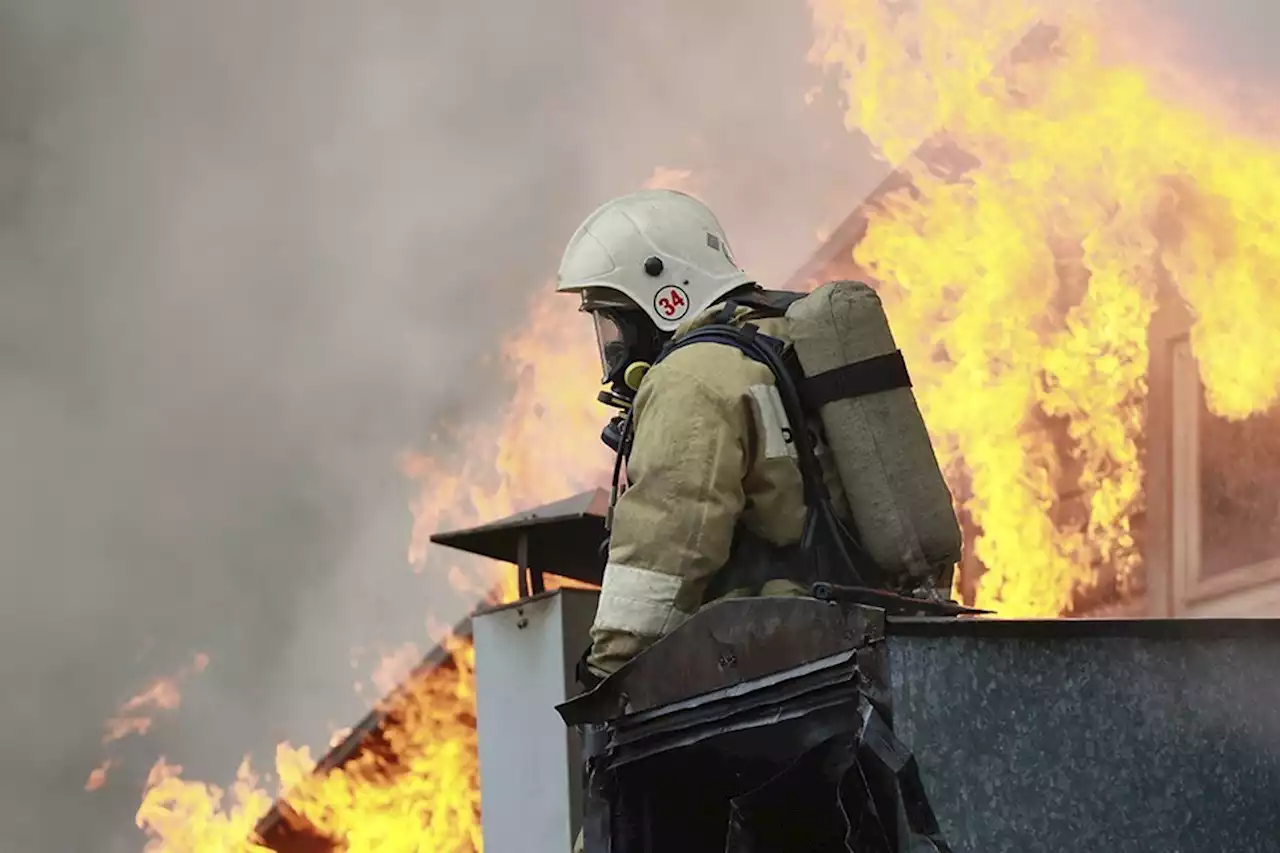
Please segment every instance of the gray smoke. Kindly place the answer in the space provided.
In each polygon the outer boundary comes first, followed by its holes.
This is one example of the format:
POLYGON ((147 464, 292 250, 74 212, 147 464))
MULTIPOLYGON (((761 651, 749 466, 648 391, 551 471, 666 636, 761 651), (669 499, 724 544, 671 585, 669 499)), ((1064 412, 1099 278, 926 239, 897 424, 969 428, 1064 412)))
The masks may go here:
POLYGON ((0 531, 5 567, 0 654, 6 685, 0 704, 0 849, 25 851, 138 850, 142 840, 131 824, 147 766, 161 751, 195 777, 225 784, 245 751, 268 767, 276 740, 315 742, 363 714, 348 656, 352 646, 423 639, 427 613, 448 624, 467 608, 438 576, 414 577, 405 562, 411 489, 394 467, 398 452, 423 443, 438 421, 487 418, 507 393, 496 373, 476 364, 521 322, 525 301, 551 278, 562 244, 579 220, 605 197, 638 187, 656 166, 693 169, 730 230, 739 256, 766 281, 784 277, 812 248, 814 231, 839 219, 869 179, 863 147, 841 129, 838 108, 804 106, 817 72, 807 65, 808 8, 769 0, 608 4, 567 1, 496 4, 222 0, 8 0, 0 4, 0 400, 0 531), (96 794, 81 789, 99 758, 102 722, 152 677, 177 670, 198 650, 211 656, 208 671, 185 685, 183 709, 117 752, 127 760, 96 794))
MULTIPOLYGON (((132 822, 146 768, 160 751, 198 778, 226 782, 245 751, 267 766, 276 740, 315 742, 363 713, 348 655, 353 646, 422 639, 425 615, 450 623, 468 608, 438 576, 415 577, 405 564, 410 487, 395 469, 396 454, 423 441, 439 421, 488 418, 507 393, 498 376, 477 362, 522 321, 523 305, 549 278, 571 228, 603 198, 638 187, 655 166, 691 169, 728 228, 738 255, 764 282, 782 280, 879 175, 860 140, 844 132, 833 100, 806 108, 802 96, 819 78, 804 60, 811 39, 807 4, 759 0, 501 3, 305 0, 0 0, 0 528, 6 583, 0 614, 0 767, 0 850, 129 852, 142 846, 132 822), (178 669, 198 650, 211 655, 209 670, 184 686, 184 707, 130 747, 103 791, 84 793, 85 776, 101 757, 101 723, 152 677, 178 669)), ((1216 57, 1274 63, 1264 1, 1192 8, 1204 33, 1230 18, 1216 57)))

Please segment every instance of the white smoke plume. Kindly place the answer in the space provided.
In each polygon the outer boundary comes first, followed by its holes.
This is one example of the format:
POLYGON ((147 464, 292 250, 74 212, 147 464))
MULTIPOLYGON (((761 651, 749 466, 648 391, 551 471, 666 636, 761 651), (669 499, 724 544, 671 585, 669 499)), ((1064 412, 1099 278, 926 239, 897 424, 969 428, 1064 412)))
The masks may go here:
POLYGON ((1 618, 0 848, 26 851, 139 850, 142 839, 132 823, 146 769, 160 751, 196 778, 229 779, 245 751, 267 766, 276 740, 325 744, 330 726, 348 725, 363 713, 348 652, 379 640, 424 642, 425 616, 450 624, 468 608, 438 575, 414 576, 406 562, 411 488, 395 466, 398 453, 421 443, 441 419, 486 418, 504 399, 496 371, 478 365, 519 322, 528 299, 548 281, 571 229, 603 198, 638 187, 658 165, 693 170, 761 279, 784 276, 810 249, 815 229, 841 214, 866 178, 860 145, 842 130, 837 106, 806 106, 803 95, 818 79, 807 60, 808 8, 767 2, 597 4, 560 0, 534 4, 201 0, 0 2, 0 400, 0 532, 6 573, 1 618), (101 790, 84 792, 86 776, 102 759, 103 723, 154 678, 188 665, 196 653, 208 654, 208 667, 182 684, 183 704, 123 747, 101 790))

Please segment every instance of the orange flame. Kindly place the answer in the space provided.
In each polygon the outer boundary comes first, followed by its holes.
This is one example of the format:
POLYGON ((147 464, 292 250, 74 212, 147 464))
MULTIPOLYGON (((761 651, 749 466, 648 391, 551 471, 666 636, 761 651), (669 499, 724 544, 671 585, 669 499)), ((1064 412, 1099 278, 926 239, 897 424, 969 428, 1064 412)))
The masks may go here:
MULTIPOLYGON (((104 747, 130 736, 143 735, 149 732, 155 720, 155 711, 175 711, 181 704, 179 684, 191 676, 200 673, 207 667, 209 660, 208 655, 196 654, 191 664, 185 666, 172 676, 158 678, 142 691, 122 704, 116 715, 107 720, 102 741, 104 747)), ((85 788, 88 792, 98 790, 106 784, 109 771, 120 763, 116 760, 107 758, 90 772, 85 788)))
MULTIPOLYGON (((475 657, 469 644, 445 637, 451 659, 432 670, 416 672, 385 705, 386 719, 374 744, 342 766, 317 775, 309 751, 283 744, 277 749, 276 764, 280 790, 286 793, 285 822, 351 853, 430 850, 450 853, 481 850, 473 681, 475 657)), ((145 853, 257 853, 268 850, 254 836, 255 825, 272 803, 245 759, 231 791, 180 779, 181 769, 160 759, 153 769, 136 823, 151 837, 145 853)))
POLYGON ((479 819, 480 806, 473 691, 474 657, 471 645, 450 639, 451 664, 414 675, 401 693, 387 704, 388 721, 382 729, 383 743, 337 769, 321 775, 281 774, 281 784, 287 793, 289 809, 315 831, 342 844, 342 849, 356 852, 428 850, 455 853, 482 849, 479 819))
POLYGON ((180 706, 181 696, 178 685, 190 675, 202 672, 208 666, 208 655, 197 654, 191 664, 182 668, 174 676, 158 678, 142 691, 124 703, 117 715, 108 720, 106 726, 107 730, 102 742, 107 745, 131 734, 145 734, 153 724, 153 717, 142 712, 149 709, 174 711, 180 706))
POLYGON ((103 787, 107 780, 107 775, 109 771, 116 763, 111 759, 107 759, 91 771, 85 785, 85 790, 90 792, 95 791, 103 787))
POLYGON ((406 643, 382 657, 371 676, 372 681, 382 695, 389 694, 405 681, 424 655, 415 643, 406 643))
POLYGON ((181 766, 168 764, 162 756, 150 772, 144 801, 137 814, 137 825, 154 838, 145 847, 146 853, 268 853, 268 849, 250 841, 256 820, 270 807, 270 798, 260 790, 246 760, 239 767, 236 781, 229 792, 214 786, 184 781, 180 778, 181 766))
POLYGON ((908 164, 916 193, 896 193, 872 218, 853 260, 885 285, 885 301, 915 374, 921 406, 952 479, 966 483, 964 509, 980 531, 974 550, 986 570, 977 587, 978 602, 1011 616, 1058 616, 1096 582, 1100 567, 1110 567, 1125 586, 1139 561, 1130 524, 1142 501, 1139 445, 1144 425, 1148 327, 1162 280, 1174 284, 1197 315, 1191 337, 1213 412, 1240 418, 1272 406, 1280 388, 1280 348, 1273 346, 1280 251, 1273 224, 1280 213, 1280 151, 1257 138, 1222 130, 1222 123, 1156 92, 1145 69, 1110 58, 1098 33, 1109 31, 1078 2, 1056 10, 1060 31, 1052 50, 996 68, 1001 49, 1033 21, 1027 4, 1010 0, 924 0, 916 10, 892 15, 877 0, 814 0, 818 60, 843 71, 849 124, 860 128, 889 158, 900 159, 937 128, 974 163, 957 178, 908 164), (1085 518, 1064 521, 1059 498, 1076 489, 1083 495, 1085 518))

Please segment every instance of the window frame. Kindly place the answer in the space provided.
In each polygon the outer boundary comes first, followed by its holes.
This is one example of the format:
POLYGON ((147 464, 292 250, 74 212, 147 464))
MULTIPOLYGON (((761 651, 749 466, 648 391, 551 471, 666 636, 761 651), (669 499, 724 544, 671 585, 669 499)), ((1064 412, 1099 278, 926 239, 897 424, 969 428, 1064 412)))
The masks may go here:
POLYGON ((1235 611, 1233 604, 1247 606, 1254 603, 1255 594, 1273 587, 1280 592, 1280 554, 1260 562, 1237 567, 1207 578, 1202 576, 1202 513, 1200 459, 1200 417, 1204 392, 1188 336, 1182 335, 1169 341, 1171 392, 1171 483, 1172 487, 1171 562, 1173 615, 1199 615, 1197 611, 1214 610, 1213 615, 1230 615, 1218 612, 1225 605, 1235 611))

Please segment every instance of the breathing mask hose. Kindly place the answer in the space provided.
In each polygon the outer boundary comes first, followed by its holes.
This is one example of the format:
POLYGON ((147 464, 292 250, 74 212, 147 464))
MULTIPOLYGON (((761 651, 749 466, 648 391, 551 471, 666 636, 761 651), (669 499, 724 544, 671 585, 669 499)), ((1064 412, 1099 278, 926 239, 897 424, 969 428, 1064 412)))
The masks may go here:
POLYGON ((631 412, 629 408, 622 417, 618 430, 618 442, 615 452, 615 458, 611 481, 610 501, 605 519, 605 528, 607 532, 611 530, 617 500, 624 489, 620 487, 624 462, 629 453, 632 434, 631 425, 631 412))
POLYGON ((814 560, 814 569, 820 580, 826 579, 826 564, 821 555, 823 544, 834 551, 835 562, 844 567, 856 585, 863 585, 862 570, 874 569, 874 565, 865 554, 855 532, 842 522, 835 512, 812 441, 799 391, 779 353, 757 336, 757 326, 750 325, 740 328, 721 326, 705 327, 666 347, 664 354, 689 344, 702 341, 719 343, 739 348, 755 360, 769 367, 776 379, 776 384, 787 418, 791 425, 807 512, 801 540, 801 550, 814 560))

